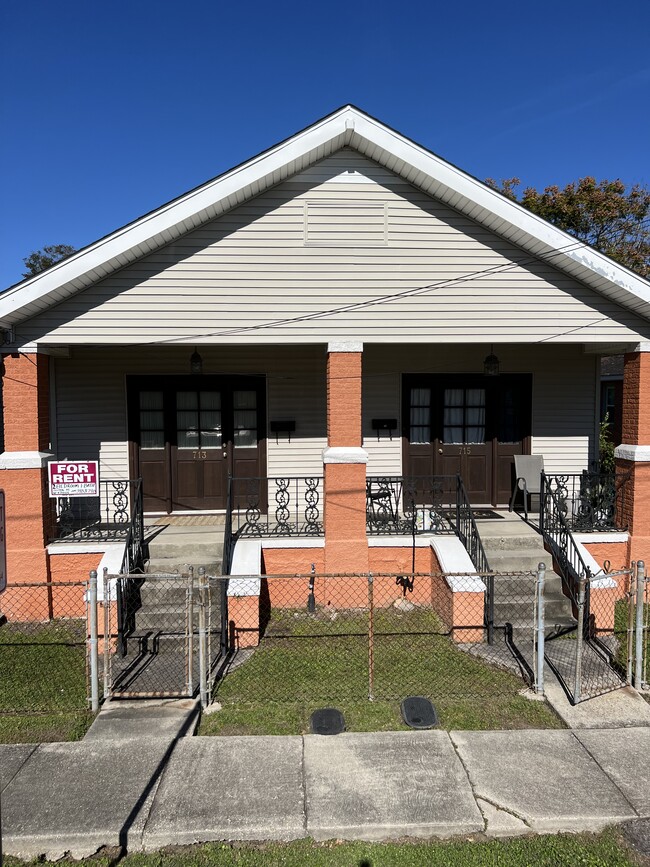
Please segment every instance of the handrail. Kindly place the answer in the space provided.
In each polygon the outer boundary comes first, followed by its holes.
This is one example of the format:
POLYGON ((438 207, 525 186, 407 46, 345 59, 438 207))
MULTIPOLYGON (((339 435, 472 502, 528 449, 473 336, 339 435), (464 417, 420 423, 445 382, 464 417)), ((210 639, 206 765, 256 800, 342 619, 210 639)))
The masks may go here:
MULTIPOLYGON (((577 607, 580 578, 587 577, 587 588, 592 575, 582 556, 566 519, 557 493, 553 490, 547 474, 541 473, 540 529, 544 542, 548 545, 561 573, 564 585, 574 603, 577 607)), ((589 594, 587 589, 587 606, 589 594)), ((588 622, 587 616, 584 622, 588 622)))
POLYGON ((232 564, 233 546, 232 519, 232 477, 228 476, 226 510, 224 531, 222 561, 222 575, 230 575, 230 571, 232 564))
MULTIPOLYGON (((457 536, 464 546, 477 572, 485 574, 491 572, 487 556, 484 549, 465 487, 462 478, 459 473, 457 480, 456 514, 455 531, 457 536)), ((487 629, 487 640, 490 645, 494 640, 494 575, 488 574, 485 579, 486 585, 486 592, 484 606, 484 622, 487 629)))
POLYGON ((130 574, 142 568, 142 563, 144 536, 143 496, 142 487, 142 477, 133 481, 133 487, 129 526, 122 563, 120 569, 121 574, 130 574))
POLYGON ((464 546, 477 571, 481 573, 489 573, 490 569, 488 561, 477 527, 470 502, 461 476, 457 475, 457 484, 456 521, 454 529, 456 534, 464 546))

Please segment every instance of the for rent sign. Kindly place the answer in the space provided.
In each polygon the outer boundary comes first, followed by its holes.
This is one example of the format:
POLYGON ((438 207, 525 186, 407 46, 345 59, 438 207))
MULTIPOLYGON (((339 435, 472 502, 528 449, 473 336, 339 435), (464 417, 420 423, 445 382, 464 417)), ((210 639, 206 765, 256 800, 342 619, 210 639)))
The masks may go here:
POLYGON ((84 497, 99 496, 99 474, 97 461, 86 461, 82 462, 48 462, 48 469, 50 497, 84 497))

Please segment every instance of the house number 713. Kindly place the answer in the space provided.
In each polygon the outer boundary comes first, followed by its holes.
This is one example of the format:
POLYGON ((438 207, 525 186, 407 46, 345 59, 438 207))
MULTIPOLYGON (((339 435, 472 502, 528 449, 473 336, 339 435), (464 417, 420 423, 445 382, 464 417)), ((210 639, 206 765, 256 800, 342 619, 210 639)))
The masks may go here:
POLYGON ((205 459, 207 458, 207 452, 203 450, 194 450, 193 453, 193 458, 194 460, 205 459))

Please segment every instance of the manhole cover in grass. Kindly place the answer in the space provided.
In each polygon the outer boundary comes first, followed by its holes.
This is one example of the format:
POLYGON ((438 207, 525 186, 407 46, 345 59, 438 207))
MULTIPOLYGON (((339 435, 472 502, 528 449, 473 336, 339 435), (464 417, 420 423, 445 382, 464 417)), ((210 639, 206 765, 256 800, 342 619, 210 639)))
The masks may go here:
POLYGON ((310 719, 310 731, 315 734, 326 735, 332 735, 342 733, 345 729, 345 724, 343 715, 337 708, 323 708, 313 712, 310 719))
POLYGON ((428 729, 438 725, 438 718, 434 707, 429 699, 418 696, 411 696, 404 699, 401 703, 401 710, 404 721, 408 726, 417 729, 428 729))

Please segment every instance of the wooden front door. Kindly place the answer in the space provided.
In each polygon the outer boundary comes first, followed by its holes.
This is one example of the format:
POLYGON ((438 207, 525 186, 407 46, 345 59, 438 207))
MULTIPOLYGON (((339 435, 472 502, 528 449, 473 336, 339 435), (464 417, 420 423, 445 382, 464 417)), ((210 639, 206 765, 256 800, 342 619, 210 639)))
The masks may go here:
POLYGON ((404 476, 461 475, 470 500, 473 504, 492 504, 507 503, 512 489, 513 455, 530 452, 530 377, 523 375, 504 375, 497 377, 454 375, 419 375, 404 377, 403 398, 403 442, 404 476))
POLYGON ((143 477, 144 511, 164 511, 217 510, 226 508, 228 476, 265 476, 265 419, 264 380, 260 377, 223 377, 202 376, 130 377, 128 382, 129 428, 134 473, 143 477))

